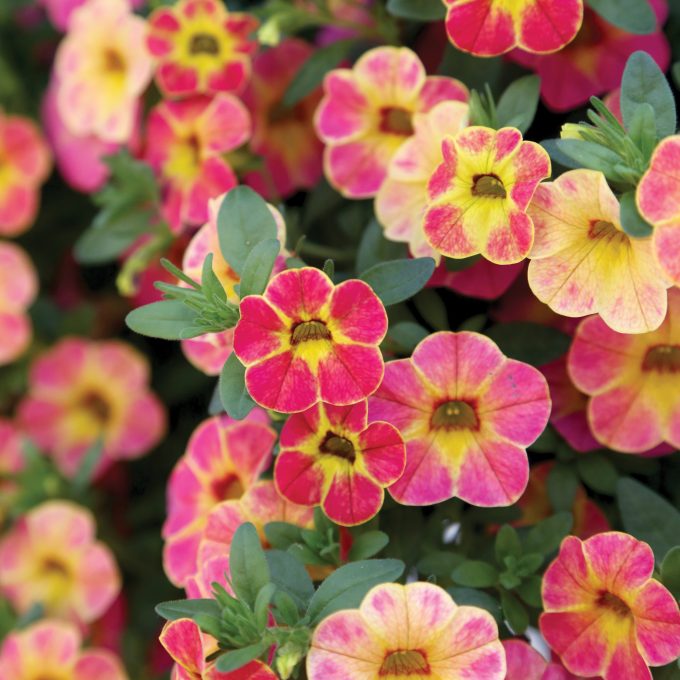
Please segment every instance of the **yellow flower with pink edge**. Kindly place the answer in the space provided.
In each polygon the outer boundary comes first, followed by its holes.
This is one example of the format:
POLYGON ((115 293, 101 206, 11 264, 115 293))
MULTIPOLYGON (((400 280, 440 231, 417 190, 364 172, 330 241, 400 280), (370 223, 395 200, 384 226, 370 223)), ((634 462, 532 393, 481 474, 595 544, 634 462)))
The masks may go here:
POLYGON ((58 500, 45 502, 29 511, 18 520, 0 542, 0 593, 6 597, 20 614, 40 603, 47 615, 71 620, 83 624, 89 623, 100 617, 114 601, 121 588, 120 575, 113 556, 108 547, 95 539, 96 527, 94 517, 90 511, 71 502, 58 500))
POLYGON ((59 47, 55 59, 55 75, 57 79, 57 104, 60 116, 71 133, 77 136, 93 134, 105 142, 127 142, 133 131, 139 99, 152 77, 152 61, 145 42, 146 22, 133 14, 126 0, 91 0, 72 13, 67 34, 59 47))

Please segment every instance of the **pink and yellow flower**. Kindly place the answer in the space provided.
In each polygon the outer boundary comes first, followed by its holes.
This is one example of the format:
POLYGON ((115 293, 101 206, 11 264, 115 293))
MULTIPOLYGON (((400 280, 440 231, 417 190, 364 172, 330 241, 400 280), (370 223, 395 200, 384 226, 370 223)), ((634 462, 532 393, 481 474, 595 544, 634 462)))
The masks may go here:
POLYGON ((15 680, 35 680, 51 678, 62 680, 127 680, 127 675, 120 660, 113 654, 105 649, 93 648, 81 650, 81 634, 77 627, 67 622, 51 620, 41 620, 22 630, 10 633, 4 640, 0 648, 0 677, 15 680))
POLYGON ((438 104, 426 113, 413 114, 413 135, 405 141, 393 156, 388 166, 386 179, 382 183, 375 199, 375 210, 378 220, 383 227, 385 236, 389 240, 408 243, 410 252, 414 257, 429 256, 438 261, 441 257, 426 241, 422 226, 423 218, 428 202, 428 182, 442 160, 441 147, 444 138, 455 135, 468 124, 469 108, 466 103, 458 101, 446 101, 438 104))
POLYGON ((51 167, 51 154, 42 134, 32 121, 23 117, 6 115, 0 109, 0 236, 14 236, 24 232, 30 227, 38 212, 40 187, 49 174, 51 167))
POLYGON ((325 618, 314 632, 307 660, 307 673, 310 680, 379 680, 383 678, 428 678, 504 680, 506 670, 505 657, 495 621, 489 613, 476 607, 458 606, 442 588, 430 583, 417 582, 406 585, 384 584, 374 587, 365 597, 359 609, 339 611, 325 618))
POLYGON ((26 311, 33 301, 38 291, 38 278, 32 262, 24 251, 18 246, 9 242, 0 242, 0 365, 11 363, 24 353, 31 342, 32 334, 32 325, 26 311))
POLYGON ((276 459, 274 477, 278 491, 291 502, 307 506, 321 506, 325 514, 335 523, 346 526, 353 526, 366 522, 378 513, 384 501, 384 490, 399 479, 405 468, 405 449, 402 437, 395 427, 385 422, 368 422, 368 406, 365 400, 352 405, 341 407, 320 403, 303 412, 292 415, 282 429, 280 439, 280 452, 276 459))
POLYGON ((339 406, 352 404, 365 398, 376 390, 383 376, 384 366, 379 346, 387 332, 387 317, 383 305, 368 284, 354 278, 336 286, 323 271, 310 267, 280 272, 271 280, 262 296, 246 296, 240 304, 241 317, 234 331, 234 352, 246 367, 245 380, 248 391, 254 400, 263 407, 287 413, 304 411, 320 401, 339 406))
POLYGON ((149 366, 145 357, 128 344, 118 340, 94 341, 74 337, 61 340, 36 360, 30 369, 28 394, 18 406, 18 420, 25 432, 38 446, 51 455, 64 474, 74 476, 87 450, 101 439, 104 447, 99 469, 104 469, 111 461, 136 458, 146 453, 159 442, 166 428, 166 418, 164 408, 160 401, 149 389, 149 366))
POLYGON ((534 238, 534 226, 526 211, 539 182, 550 175, 551 165, 547 152, 536 143, 523 141, 521 133, 513 128, 503 128, 498 131, 474 125, 463 130, 454 137, 446 138, 442 145, 444 160, 434 173, 429 184, 430 203, 424 218, 424 232, 429 245, 444 256, 461 259, 480 253, 487 259, 498 264, 511 264, 523 260, 530 251, 534 238))
MULTIPOLYGON (((90 0, 37 0, 37 4, 42 5, 50 21, 56 29, 63 32, 67 30, 72 14, 81 6, 87 3, 90 0)), ((129 0, 129 4, 134 8, 142 7, 146 0, 129 0)))
POLYGON ((148 48, 157 61, 156 80, 161 91, 167 96, 184 96, 192 94, 214 94, 218 92, 238 92, 244 87, 250 73, 250 57, 257 45, 250 37, 258 25, 256 18, 246 13, 230 13, 220 0, 180 0, 174 6, 157 8, 149 18, 148 48))
POLYGON ((582 0, 475 0, 443 0, 448 9, 446 25, 448 37, 457 48, 475 55, 488 57, 503 54, 516 47, 520 47, 532 53, 549 53, 559 51, 574 39, 582 23, 584 9, 582 0))
POLYGON ((655 331, 639 335, 626 335, 610 330, 598 316, 585 319, 577 329, 568 359, 569 374, 575 386, 590 397, 588 408, 588 419, 594 436, 602 445, 626 453, 642 453, 666 441, 676 449, 680 448, 680 394, 677 389, 680 370, 680 290, 674 288, 669 292, 667 320, 655 331))
MULTIPOLYGON (((608 23, 586 5, 582 25, 574 40, 558 52, 541 55, 519 50, 512 52, 510 56, 513 60, 534 71, 541 77, 541 95, 548 107, 557 111, 567 111, 588 103, 590 96, 603 94, 619 86, 625 66, 630 55, 639 50, 646 52, 655 59, 663 71, 667 71, 671 55, 669 43, 661 29, 668 15, 668 5, 666 0, 644 0, 651 5, 657 17, 657 29, 648 35, 639 35, 628 33, 608 23)), ((555 0, 559 5, 563 0, 555 0)))
POLYGON ((568 670, 582 676, 602 676, 604 680, 651 680, 650 666, 660 666, 674 661, 680 654, 680 614, 676 600, 661 583, 651 578, 654 568, 654 555, 648 545, 626 534, 608 531, 583 541, 571 535, 563 540, 558 556, 545 573, 542 588, 544 611, 540 618, 541 632, 552 649, 557 653, 568 670))
POLYGON ((246 490, 252 486, 271 461, 272 448, 276 440, 276 433, 270 428, 267 414, 257 408, 243 421, 234 421, 225 415, 209 418, 194 431, 184 455, 177 463, 171 475, 167 488, 168 515, 162 531, 165 542, 163 559, 165 572, 175 585, 182 586, 197 570, 196 560, 200 541, 210 511, 221 501, 240 498, 246 490))
POLYGON ((352 69, 335 69, 327 75, 324 82, 325 95, 316 114, 316 130, 326 144, 324 163, 326 177, 342 194, 350 198, 366 198, 376 195, 387 175, 390 162, 402 144, 414 134, 414 114, 427 112, 440 102, 447 100, 468 101, 468 89, 456 79, 436 76, 427 77, 424 66, 416 54, 407 48, 379 47, 371 50, 361 56, 352 69))
POLYGON ((230 672, 221 672, 216 670, 213 662, 209 662, 205 659, 218 650, 217 643, 212 637, 202 634, 198 626, 193 620, 184 618, 168 622, 163 629, 160 636, 160 642, 176 664, 171 676, 172 680, 277 680, 277 676, 270 668, 260 661, 252 661, 238 670, 230 672))
POLYGON ((197 225, 208 221, 208 202, 237 185, 237 179, 224 154, 247 142, 251 129, 250 117, 243 104, 231 94, 218 94, 213 98, 197 97, 180 101, 165 101, 156 106, 149 115, 147 126, 147 139, 146 158, 157 173, 165 190, 164 204, 166 216, 173 228, 180 230, 183 225, 197 225))
POLYGON ((381 387, 369 401, 369 419, 389 422, 400 430, 406 443, 406 470, 389 491, 401 503, 412 505, 427 505, 444 501, 455 496, 476 506, 500 506, 513 504, 526 489, 529 470, 526 449, 544 430, 550 411, 550 399, 547 384, 538 370, 526 364, 506 358, 491 340, 480 334, 467 332, 439 332, 428 337, 417 346, 411 358, 388 362, 381 387))
POLYGON ((567 172, 553 182, 540 184, 527 211, 535 226, 535 240, 529 256, 531 260, 528 271, 529 284, 535 295, 557 313, 569 317, 580 317, 597 312, 608 326, 621 333, 646 333, 661 326, 667 310, 667 290, 671 284, 655 259, 651 238, 632 238, 623 231, 620 222, 620 205, 602 173, 581 169, 567 172))
POLYGON ((504 680, 579 680, 569 672, 559 663, 548 661, 537 651, 522 639, 509 639, 501 641, 505 653, 507 668, 507 674, 504 680))
POLYGON ((24 466, 24 459, 21 434, 13 422, 0 417, 0 526, 4 524, 7 514, 11 510, 15 496, 20 487, 11 477, 21 472, 24 466))
POLYGON ((139 99, 149 83, 152 75, 152 62, 145 43, 146 25, 143 19, 134 15, 126 0, 91 0, 74 11, 70 19, 68 33, 60 45, 55 59, 55 74, 57 81, 57 105, 61 118, 68 129, 75 136, 95 135, 105 142, 125 143, 129 140, 133 132, 139 99))
POLYGON ((680 285, 680 135, 675 135, 663 140, 655 150, 649 168, 639 183, 637 191, 637 202, 641 215, 654 226, 653 237, 654 250, 662 268, 675 285, 680 285))
POLYGON ((285 93, 302 66, 314 54, 314 48, 304 41, 289 37, 276 46, 260 52, 254 59, 252 78, 243 98, 251 114, 253 122, 253 134, 250 145, 252 151, 262 157, 264 168, 247 172, 244 177, 245 182, 263 196, 271 200, 286 198, 297 190, 312 188, 317 184, 323 173, 322 166, 323 145, 315 134, 313 122, 314 113, 321 97, 320 87, 314 90, 292 107, 284 107, 283 100, 285 93))
POLYGON ((89 510, 67 501, 47 501, 29 511, 16 522, 0 543, 0 591, 12 604, 19 613, 26 613, 34 604, 41 604, 47 615, 72 620, 79 623, 89 623, 102 615, 117 596, 121 587, 120 575, 113 556, 108 547, 95 539, 96 527, 94 517, 89 510))

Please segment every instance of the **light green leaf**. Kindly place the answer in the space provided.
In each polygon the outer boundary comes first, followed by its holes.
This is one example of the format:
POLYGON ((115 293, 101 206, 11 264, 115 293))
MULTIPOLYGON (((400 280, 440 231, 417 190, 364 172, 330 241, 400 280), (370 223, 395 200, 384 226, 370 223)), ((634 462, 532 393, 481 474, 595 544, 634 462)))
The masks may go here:
POLYGON ((497 120, 500 127, 514 127, 525 133, 531 125, 535 116, 540 96, 540 77, 533 75, 528 75, 514 81, 505 91, 498 102, 496 109, 497 120))
POLYGON ((254 608, 258 594, 263 587, 270 583, 270 573, 267 561, 256 529, 251 523, 244 523, 238 527, 233 537, 229 557, 229 562, 231 581, 236 597, 254 608))
POLYGON ((588 0, 588 5, 607 22, 629 33, 638 34, 651 34, 656 28, 656 16, 648 0, 588 0))
POLYGON ((127 315, 125 320, 128 327, 135 332, 150 337, 171 340, 179 340, 183 338, 182 332, 186 329, 195 325, 197 318, 197 313, 181 301, 173 300, 165 300, 146 305, 133 310, 127 315))
POLYGON ((477 588, 492 587, 498 582, 498 571, 494 566, 483 561, 469 560, 460 565, 453 570, 451 576, 454 581, 462 586, 477 588))
POLYGON ((623 194, 620 198, 620 219, 622 228, 626 233, 635 238, 645 238, 650 236, 653 232, 653 228, 639 213, 636 203, 635 190, 623 194))
POLYGON ((371 286, 385 306, 396 304, 410 298, 423 288, 434 272, 435 264, 434 259, 427 258, 420 258, 388 261, 376 264, 362 274, 360 278, 371 286))
POLYGON ((446 15, 446 9, 441 0, 388 0, 387 5, 388 12, 395 16, 402 18, 426 22, 443 20, 446 15))
POLYGON ((243 298, 249 295, 259 295, 263 293, 271 276, 271 273, 280 251, 280 245, 277 239, 265 239, 257 244, 250 252, 244 264, 242 272, 239 293, 240 297, 243 298))
POLYGON ((245 368, 233 351, 225 363, 220 374, 218 386, 220 397, 225 410, 229 416, 237 420, 241 420, 247 416, 254 407, 255 403, 250 396, 245 385, 245 368))

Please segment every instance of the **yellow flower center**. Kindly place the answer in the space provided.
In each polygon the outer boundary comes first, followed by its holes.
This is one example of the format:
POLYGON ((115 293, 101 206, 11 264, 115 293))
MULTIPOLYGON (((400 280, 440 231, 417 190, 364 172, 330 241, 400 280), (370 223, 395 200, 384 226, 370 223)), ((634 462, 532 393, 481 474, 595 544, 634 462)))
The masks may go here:
POLYGON ((111 75, 121 75, 125 73, 127 66, 125 59, 119 50, 109 47, 102 52, 103 68, 104 70, 111 75))
POLYGON ((477 415, 473 406, 465 401, 454 400, 446 402, 437 407, 432 417, 431 423, 434 428, 448 430, 477 429, 479 424, 477 415))
POLYGON ((631 611, 628 605, 620 598, 612 593, 604 590, 600 595, 597 602, 599 606, 612 612, 617 616, 621 618, 625 618, 631 614, 631 611))
POLYGON ((237 499, 243 495, 244 491, 244 487, 238 477, 234 473, 229 473, 222 477, 212 482, 211 489, 212 493, 218 501, 237 499))
POLYGON ((654 371, 658 373, 676 373, 680 372, 680 345, 659 345, 650 348, 647 352, 643 361, 642 368, 645 371, 654 371))
POLYGON ((102 395, 95 391, 88 391, 80 398, 79 406, 90 418, 101 426, 103 426, 111 419, 111 407, 108 401, 102 395))
POLYGON ((201 54, 218 55, 220 51, 220 44, 216 37, 207 33, 198 33, 191 37, 189 45, 189 52, 193 55, 201 54))
POLYGON ((379 676, 383 676, 406 677, 416 675, 429 675, 431 671, 425 653, 419 650, 398 650, 387 653, 379 671, 379 676))
POLYGON ((413 135, 414 131, 412 123, 412 114, 405 109, 396 107, 385 107, 380 110, 380 130, 387 133, 404 136, 409 136, 413 135))
POLYGON ((291 339, 291 345, 297 345, 306 342, 317 340, 331 340, 332 336, 325 323, 318 320, 312 320, 299 323, 293 328, 291 339))
POLYGON ((507 192, 501 179, 493 174, 485 174, 481 175, 476 175, 473 179, 472 195, 487 198, 501 198, 503 199, 507 197, 507 192))
POLYGON ((68 566, 63 561, 51 556, 43 558, 41 565, 41 572, 48 577, 53 577, 65 579, 71 575, 68 566))
POLYGON ((356 455, 354 446, 350 440, 329 431, 319 447, 320 452, 329 455, 337 457, 352 463, 356 461, 356 455))

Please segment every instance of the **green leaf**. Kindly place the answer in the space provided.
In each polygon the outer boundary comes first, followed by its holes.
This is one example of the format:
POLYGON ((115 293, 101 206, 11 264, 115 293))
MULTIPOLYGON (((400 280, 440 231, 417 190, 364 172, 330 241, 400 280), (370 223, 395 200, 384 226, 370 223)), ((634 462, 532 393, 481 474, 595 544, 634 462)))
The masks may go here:
MULTIPOLYGON (((558 139, 554 143, 558 151, 577 163, 567 167, 583 167, 600 171, 608 178, 614 181, 622 181, 623 177, 617 168, 623 161, 619 154, 604 146, 593 142, 577 139, 558 139)), ((554 158, 558 163, 562 163, 561 156, 554 158)), ((547 146, 549 153, 552 146, 547 146)))
POLYGON ((259 642, 237 650, 230 651, 218 657, 215 666, 215 670, 226 673, 237 670, 261 656, 267 650, 268 646, 266 641, 259 642))
MULTIPOLYGON (((277 590, 277 586, 274 582, 269 582, 260 589, 257 595, 253 608, 253 612, 255 616, 255 621, 261 633, 267 628, 269 609, 273 596, 277 590)), ((269 561, 266 562, 269 566, 269 561)))
POLYGON ((291 108, 312 92, 320 85, 326 74, 337 66, 350 52, 355 43, 354 39, 337 41, 314 51, 297 72, 286 92, 282 101, 284 107, 291 108))
POLYGON ((607 22, 629 33, 638 34, 649 34, 655 31, 657 22, 655 13, 647 0, 588 0, 588 5, 607 22))
POLYGON ((570 512, 560 512, 542 521, 534 526, 528 533, 524 542, 524 547, 526 552, 531 553, 536 552, 546 556, 549 556, 557 550, 564 537, 568 535, 572 528, 573 524, 573 518, 570 512))
POLYGON ((483 561, 469 560, 460 565, 454 569, 451 575, 452 579, 457 583, 463 586, 477 588, 492 587, 498 582, 498 572, 494 566, 483 561))
POLYGON ((604 455, 596 453, 590 453, 576 457, 576 463, 578 472, 582 480, 588 487, 597 492, 613 496, 616 491, 616 485, 620 475, 612 462, 607 459, 604 455))
POLYGON ((376 219, 370 221, 363 234, 357 251, 356 262, 356 271, 360 274, 376 264, 380 262, 392 260, 406 257, 408 252, 406 244, 392 241, 385 239, 383 229, 376 219))
POLYGON ((519 599, 509 592, 503 591, 501 594, 501 605, 505 619, 514 634, 519 635, 523 634, 529 624, 529 618, 526 609, 519 599))
POLYGON ((617 488, 617 501, 625 530, 640 540, 647 542, 654 552, 656 559, 660 562, 667 553, 677 545, 680 534, 680 513, 673 505, 646 486, 631 478, 623 478, 618 481, 617 488))
POLYGON ((655 114, 651 105, 646 102, 637 107, 630 125, 629 136, 641 152, 644 159, 648 162, 651 157, 656 146, 657 139, 655 128, 655 114))
POLYGON ((523 134, 527 131, 534 120, 540 96, 540 77, 533 75, 528 75, 516 80, 505 90, 496 107, 497 120, 500 127, 508 126, 518 128, 523 134))
POLYGON ((663 73, 652 57, 644 51, 637 51, 629 58, 623 75, 621 87, 621 109, 624 125, 629 130, 638 107, 645 104, 652 105, 655 115, 657 138, 661 139, 675 133, 677 121, 674 97, 671 89, 663 73))
POLYGON ((197 321, 197 313, 181 301, 175 300, 165 300, 146 305, 133 310, 127 315, 125 320, 128 327, 136 333, 150 337, 171 340, 178 340, 183 339, 182 331, 195 325, 197 321))
POLYGON ((314 593, 314 585, 303 564, 290 553, 279 550, 268 550, 265 554, 272 582, 281 590, 291 596, 300 610, 305 610, 314 593))
POLYGON ((501 608, 499 602, 491 595, 487 592, 470 588, 460 587, 451 587, 446 590, 452 597, 457 605, 461 606, 465 605, 479 607, 489 612, 496 620, 499 624, 503 621, 501 608))
POLYGON ((676 546, 667 552, 661 564, 661 582, 669 589, 676 599, 680 598, 680 546, 676 546))
POLYGON ((425 554, 417 563, 416 568, 421 575, 428 578, 434 576, 440 579, 448 579, 452 571, 460 564, 464 561, 464 558, 458 554, 450 551, 436 550, 425 554))
POLYGON ((640 214, 636 205, 635 190, 623 194, 620 198, 620 208, 621 206, 620 216, 621 226, 626 233, 635 238, 645 238, 651 235, 654 229, 640 214))
POLYGON ((435 262, 431 257, 388 261, 376 264, 361 274, 360 278, 371 286, 386 307, 401 302, 410 298, 423 288, 430 278, 435 268, 435 262))
POLYGON ((272 270, 280 251, 280 245, 277 239, 265 239, 257 244, 250 252, 243 266, 239 291, 241 299, 249 295, 259 295, 263 293, 271 276, 272 270))
POLYGON ((443 20, 446 15, 446 9, 440 0, 388 0, 387 5, 388 12, 395 16, 402 18, 426 22, 443 20))
POLYGON ((559 512, 565 511, 569 512, 573 507, 576 494, 579 487, 579 480, 577 475, 570 465, 561 463, 557 463, 552 468, 549 473, 547 481, 547 489, 549 498, 554 509, 559 512))
POLYGON ((276 223, 272 214, 266 203, 255 191, 245 186, 238 186, 227 193, 220 207, 217 220, 220 250, 225 259, 238 275, 242 273, 244 265, 249 254, 257 244, 266 239, 276 239, 277 233, 276 223))
POLYGON ((398 322, 390 326, 388 332, 387 339, 396 344, 406 354, 410 354, 417 345, 429 335, 428 331, 420 325, 413 322, 404 321, 398 322))
POLYGON ((269 522, 264 527, 264 532, 268 542, 273 548, 281 550, 286 550, 292 545, 301 541, 301 532, 300 527, 284 522, 269 522))
POLYGON ((565 354, 569 348, 571 342, 569 336, 554 328, 534 323, 517 321, 495 325, 483 332, 496 343, 504 354, 511 358, 536 366, 541 366, 554 360, 565 354))
POLYGON ((307 612, 312 624, 315 624, 332 613, 342 609, 349 609, 358 607, 366 594, 371 588, 382 583, 393 582, 401 576, 404 570, 404 563, 399 560, 391 559, 369 560, 351 563, 341 567, 328 576, 322 583, 312 598, 307 612))
POLYGON ((220 374, 218 386, 221 400, 225 410, 229 416, 237 420, 243 420, 255 406, 255 402, 251 398, 245 386, 245 368, 233 351, 225 363, 220 374))
POLYGON ((457 259, 451 258, 442 258, 447 271, 456 272, 462 271, 468 269, 479 261, 482 255, 474 255, 469 257, 457 259))
POLYGON ((504 524, 497 534, 494 547, 495 551, 496 559, 499 564, 503 564, 505 557, 509 556, 517 558, 521 555, 522 549, 519 537, 516 530, 508 524, 504 524))
POLYGON ((542 596, 541 592, 542 582, 542 577, 535 575, 537 576, 532 576, 521 583, 515 590, 515 591, 520 598, 529 605, 536 608, 542 608, 542 596))
POLYGON ((229 557, 230 575, 235 596, 253 608, 259 591, 270 582, 270 573, 268 565, 257 531, 251 523, 244 523, 236 530, 232 542, 229 557))
POLYGON ((349 560, 354 562, 367 559, 373 557, 389 544, 389 536, 385 533, 381 531, 368 531, 355 538, 349 553, 349 560))
POLYGON ((79 491, 85 490, 92 480, 94 471, 101 459, 104 452, 104 445, 103 438, 99 437, 98 440, 91 445, 85 454, 75 475, 72 481, 74 488, 79 491))
POLYGON ((413 300, 413 304, 426 323, 436 330, 450 330, 447 309, 440 295, 433 288, 427 288, 418 293, 413 300))
POLYGON ((164 619, 171 621, 183 618, 193 618, 200 614, 221 617, 221 611, 217 603, 214 599, 205 598, 203 599, 197 599, 169 601, 158 604, 155 608, 156 613, 164 619))

